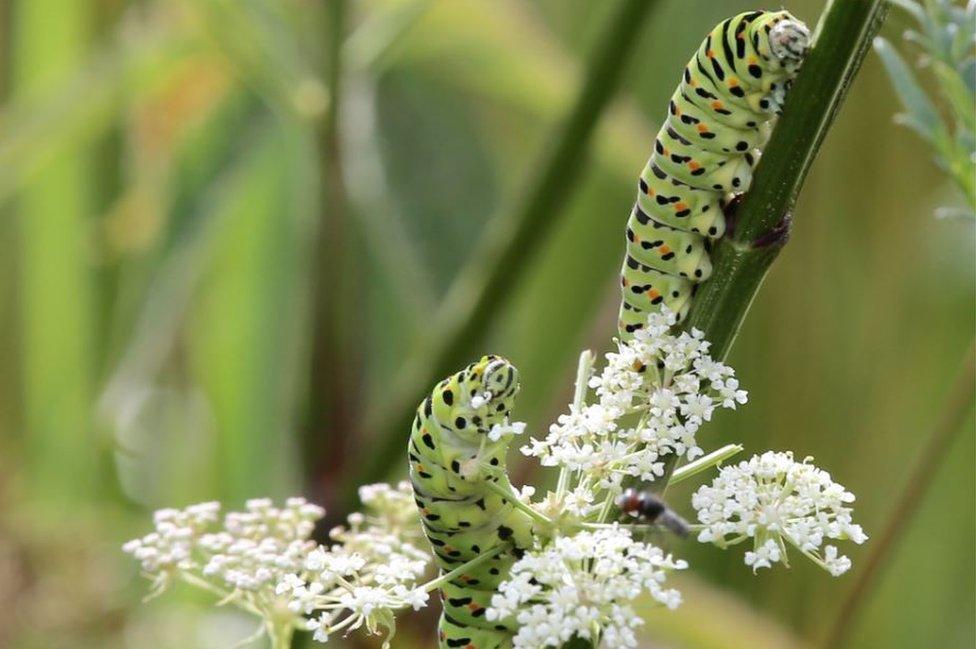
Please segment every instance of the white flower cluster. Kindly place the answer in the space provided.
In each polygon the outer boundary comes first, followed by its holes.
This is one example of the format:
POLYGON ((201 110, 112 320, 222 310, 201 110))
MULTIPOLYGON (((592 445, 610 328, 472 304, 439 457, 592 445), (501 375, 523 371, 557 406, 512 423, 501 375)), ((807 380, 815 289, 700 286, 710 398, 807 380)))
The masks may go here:
POLYGON ((526 455, 538 457, 544 466, 559 466, 588 475, 599 488, 618 489, 625 475, 651 482, 664 473, 663 457, 671 453, 686 456, 690 460, 703 454, 695 436, 700 426, 711 418, 717 408, 733 409, 747 401, 747 393, 741 389, 732 369, 708 356, 709 344, 698 329, 675 335, 671 330, 676 320, 667 310, 649 315, 647 325, 635 332, 633 340, 618 343, 618 352, 606 354, 607 363, 601 374, 589 380, 589 387, 595 390, 596 403, 571 406, 569 414, 561 415, 544 440, 533 440, 521 450, 526 455))
POLYGON ((228 595, 242 597, 256 607, 267 593, 261 593, 262 588, 271 591, 282 576, 300 567, 304 558, 317 545, 309 539, 316 521, 324 515, 323 509, 300 498, 290 498, 282 508, 275 507, 269 499, 247 500, 245 512, 229 512, 218 529, 220 505, 216 502, 193 505, 182 510, 162 509, 154 513, 155 532, 125 544, 122 549, 140 561, 143 572, 154 580, 157 592, 167 586, 176 576, 193 575, 200 577, 228 595))
POLYGON ((496 620, 514 617, 520 627, 513 641, 515 649, 541 649, 560 646, 574 636, 601 641, 607 647, 637 647, 635 629, 644 622, 631 606, 633 601, 644 593, 672 610, 681 603, 679 591, 664 587, 668 571, 688 567, 684 561, 674 559, 655 546, 634 540, 626 529, 614 525, 595 531, 584 531, 572 536, 559 537, 543 549, 525 554, 511 569, 510 577, 500 585, 486 614, 487 619, 496 620))
POLYGON ((153 515, 155 531, 143 537, 127 542, 123 547, 123 551, 131 555, 140 563, 142 571, 156 580, 158 586, 165 587, 177 570, 190 570, 199 566, 198 560, 194 555, 194 547, 200 536, 219 519, 220 504, 215 501, 193 505, 181 510, 169 508, 157 510, 153 515))
POLYGON ((204 503, 181 510, 166 509, 155 512, 155 531, 122 547, 140 562, 143 572, 154 581, 154 595, 178 578, 221 596, 223 603, 232 603, 262 618, 266 629, 314 629, 316 640, 326 641, 331 632, 365 627, 373 633, 381 627, 393 628, 393 609, 411 606, 418 608, 426 604, 427 592, 416 589, 416 582, 426 571, 431 555, 415 546, 424 538, 409 483, 404 482, 394 488, 384 484, 364 486, 359 490, 366 512, 349 515, 349 527, 337 527, 329 533, 335 543, 327 548, 310 539, 316 522, 325 514, 323 509, 300 498, 287 499, 285 506, 276 508, 269 499, 248 500, 245 512, 228 512, 219 524, 219 503, 204 503))
POLYGON ((360 487, 360 496, 367 512, 349 515, 347 527, 335 527, 329 534, 336 543, 329 548, 320 547, 309 554, 300 568, 278 583, 277 594, 288 598, 288 606, 293 612, 314 615, 305 628, 314 631, 314 640, 326 642, 330 635, 363 627, 373 634, 386 627, 391 633, 394 627, 393 610, 410 606, 417 610, 426 604, 429 594, 416 586, 427 570, 432 556, 419 548, 424 542, 410 483, 402 482, 395 488, 382 484, 360 487))
POLYGON ((825 539, 852 540, 859 545, 868 539, 862 528, 852 522, 852 509, 847 505, 855 500, 854 495, 832 480, 828 473, 809 463, 811 458, 797 463, 791 453, 770 451, 733 466, 722 467, 719 474, 710 485, 702 485, 693 496, 692 503, 704 527, 697 540, 725 547, 753 539, 753 549, 745 554, 745 563, 755 569, 771 567, 776 562, 786 563, 786 544, 793 546, 831 574, 838 577, 851 567, 850 558, 839 554, 835 545, 824 545, 825 539))

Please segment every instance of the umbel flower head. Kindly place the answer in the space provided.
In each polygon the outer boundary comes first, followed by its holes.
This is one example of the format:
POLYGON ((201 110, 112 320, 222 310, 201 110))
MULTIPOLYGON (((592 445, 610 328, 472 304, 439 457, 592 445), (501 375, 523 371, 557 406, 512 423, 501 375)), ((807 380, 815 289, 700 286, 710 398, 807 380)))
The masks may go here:
POLYGON ((418 548, 426 544, 414 503, 412 488, 408 482, 402 482, 395 488, 382 484, 361 487, 359 493, 366 510, 365 514, 356 513, 348 516, 348 526, 334 528, 329 534, 336 543, 328 548, 320 547, 308 556, 301 569, 289 575, 278 585, 277 593, 289 599, 289 607, 292 611, 313 615, 305 628, 314 631, 314 640, 326 642, 330 635, 363 627, 374 633, 385 627, 392 633, 394 627, 393 610, 406 607, 422 608, 428 600, 428 593, 417 588, 418 581, 425 575, 431 559, 430 553, 418 548))
POLYGON ((317 544, 309 540, 316 521, 324 515, 323 509, 300 498, 291 498, 281 507, 275 507, 270 499, 247 500, 245 512, 227 512, 222 525, 218 526, 220 504, 215 502, 193 505, 183 509, 161 509, 154 513, 155 532, 125 544, 122 549, 138 560, 144 573, 154 581, 154 594, 166 588, 173 579, 186 575, 197 575, 211 582, 216 589, 248 599, 246 593, 256 593, 263 588, 273 588, 281 576, 300 567, 304 558, 317 544))
POLYGON ((221 603, 233 604, 261 618, 263 631, 274 632, 314 629, 316 639, 324 642, 330 633, 364 627, 372 632, 393 628, 393 610, 410 606, 418 608, 426 604, 427 593, 416 589, 416 581, 424 575, 431 556, 413 544, 423 538, 408 482, 394 488, 384 484, 361 487, 360 494, 366 512, 350 515, 348 526, 332 529, 332 546, 320 545, 310 538, 316 521, 325 514, 323 509, 300 498, 290 498, 279 508, 268 499, 248 500, 244 512, 228 512, 221 523, 219 503, 205 503, 181 509, 163 509, 154 513, 155 531, 125 544, 123 549, 139 561, 144 574, 154 581, 153 596, 178 579, 221 596, 221 603))
POLYGON ((776 562, 787 563, 787 545, 792 546, 834 576, 839 576, 851 568, 851 559, 840 554, 836 546, 824 543, 828 540, 851 540, 860 545, 868 539, 860 525, 853 524, 851 504, 855 499, 854 495, 832 480, 829 474, 810 463, 812 458, 797 463, 791 453, 770 451, 733 466, 722 467, 719 474, 710 485, 702 485, 693 496, 692 503, 703 526, 698 541, 725 547, 752 539, 754 549, 745 553, 745 563, 755 570, 771 567, 776 562))
POLYGON ((644 622, 632 607, 633 601, 645 593, 661 604, 672 609, 681 604, 680 592, 663 587, 669 571, 688 567, 684 561, 674 559, 655 546, 634 540, 626 529, 614 525, 595 531, 585 531, 557 538, 545 548, 527 553, 512 567, 509 579, 501 584, 486 613, 489 621, 514 617, 520 626, 514 640, 514 649, 541 649, 560 646, 575 636, 594 640, 598 634, 606 647, 637 647, 635 629, 644 622))
POLYGON ((675 315, 666 310, 649 314, 646 326, 636 331, 632 340, 618 343, 618 351, 606 354, 606 364, 600 375, 588 380, 596 400, 571 405, 569 413, 560 416, 545 439, 532 441, 521 450, 526 455, 538 457, 544 466, 558 466, 587 475, 594 486, 619 491, 623 478, 632 477, 649 483, 664 474, 663 456, 673 453, 693 459, 703 454, 696 440, 696 432, 719 409, 733 409, 747 401, 747 393, 740 388, 732 368, 714 360, 708 355, 709 345, 700 330, 674 334, 675 315))

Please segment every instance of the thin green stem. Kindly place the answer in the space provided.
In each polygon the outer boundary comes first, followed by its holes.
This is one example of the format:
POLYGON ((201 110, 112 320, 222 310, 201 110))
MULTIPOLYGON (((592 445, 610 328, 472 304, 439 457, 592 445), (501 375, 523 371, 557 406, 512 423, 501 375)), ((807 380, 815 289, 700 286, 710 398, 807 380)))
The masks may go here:
POLYGON ((720 464, 743 450, 743 446, 736 444, 731 444, 725 446, 694 461, 680 467, 674 470, 669 481, 669 485, 675 484, 709 469, 720 464))
POLYGON ((179 577, 186 583, 217 596, 222 603, 232 603, 237 607, 260 618, 264 617, 263 613, 250 603, 239 598, 237 594, 223 589, 197 576, 190 573, 182 572, 179 577))
POLYGON ((514 507, 538 522, 549 528, 553 527, 553 521, 547 517, 519 499, 517 494, 512 489, 510 485, 507 489, 492 481, 485 481, 484 485, 488 491, 492 491, 501 496, 512 503, 514 507))
POLYGON ((966 353, 964 364, 956 378, 948 400, 943 409, 941 417, 927 440, 909 479, 888 518, 881 533, 872 541, 869 553, 862 568, 857 572, 857 579, 840 608, 837 616, 822 646, 826 648, 836 648, 845 646, 860 612, 870 597, 881 575, 888 566, 899 541, 903 538, 905 530, 917 511, 959 433, 966 429, 962 425, 973 410, 976 399, 976 338, 966 353))
POLYGON ((280 623, 272 625, 269 629, 269 635, 271 643, 271 649, 290 649, 292 644, 292 639, 294 632, 294 627, 290 622, 286 624, 280 623))
MULTIPOLYGON (((579 357, 575 386, 573 402, 573 407, 576 412, 581 411, 585 403, 589 380, 594 365, 595 357, 591 350, 584 350, 579 357)), ((557 499, 561 499, 566 493, 572 472, 564 466, 560 470, 557 485, 557 499)))
MULTIPOLYGON (((376 409, 365 427, 383 436, 378 448, 372 448, 363 460, 364 469, 359 478, 366 482, 382 479, 393 466, 399 467, 403 444, 402 431, 408 430, 413 411, 427 387, 462 364, 499 313, 545 237, 562 215, 564 206, 583 168, 587 149, 598 121, 618 87, 625 65, 636 46, 641 28, 656 0, 621 0, 587 63, 585 77, 575 101, 552 142, 545 147, 543 159, 536 167, 539 173, 512 212, 494 220, 468 265, 462 270, 429 328, 397 375, 397 383, 388 390, 384 408, 376 409)), ((350 486, 345 502, 352 503, 354 491, 350 486)))

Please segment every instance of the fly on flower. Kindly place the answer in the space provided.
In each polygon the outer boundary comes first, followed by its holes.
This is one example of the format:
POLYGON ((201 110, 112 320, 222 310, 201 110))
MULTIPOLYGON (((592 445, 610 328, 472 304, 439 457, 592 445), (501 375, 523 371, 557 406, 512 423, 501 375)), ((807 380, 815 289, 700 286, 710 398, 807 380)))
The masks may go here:
POLYGON ((661 526, 682 538, 688 536, 690 529, 688 523, 679 515, 669 508, 663 500, 649 491, 638 491, 630 487, 616 499, 616 505, 626 514, 653 524, 661 526))

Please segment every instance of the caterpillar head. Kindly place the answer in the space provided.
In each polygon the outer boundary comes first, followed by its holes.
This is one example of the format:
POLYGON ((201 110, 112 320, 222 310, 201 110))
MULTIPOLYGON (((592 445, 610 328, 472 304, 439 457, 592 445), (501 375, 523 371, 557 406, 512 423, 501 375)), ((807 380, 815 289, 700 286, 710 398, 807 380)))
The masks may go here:
POLYGON ((806 55, 810 45, 811 36, 808 28, 804 23, 785 11, 768 13, 761 22, 763 28, 760 32, 759 45, 760 53, 764 56, 779 62, 781 66, 791 71, 798 69, 806 55))
POLYGON ((468 373, 470 384, 468 390, 472 409, 484 413, 483 419, 488 428, 506 418, 514 403, 514 398, 520 387, 518 371, 510 362, 503 358, 493 355, 486 355, 471 367, 468 373))

